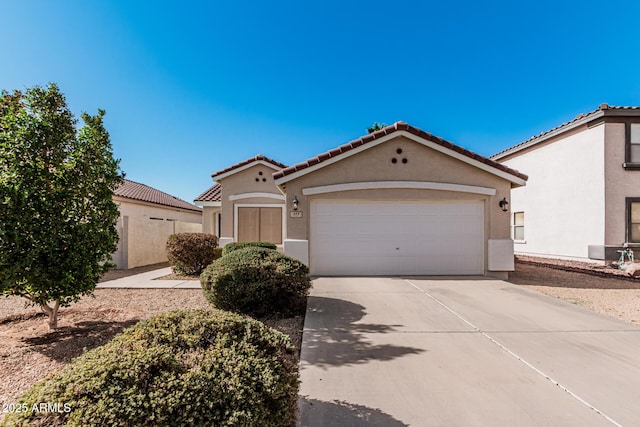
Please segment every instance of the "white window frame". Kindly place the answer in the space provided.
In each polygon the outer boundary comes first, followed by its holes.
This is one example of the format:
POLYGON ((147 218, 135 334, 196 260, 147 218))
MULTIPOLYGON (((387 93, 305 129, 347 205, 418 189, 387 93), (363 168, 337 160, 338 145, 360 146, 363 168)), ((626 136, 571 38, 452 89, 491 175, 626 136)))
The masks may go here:
POLYGON ((633 148, 636 147, 640 148, 640 123, 631 123, 629 127, 629 134, 630 132, 628 143, 629 143, 628 154, 628 163, 636 164, 640 163, 640 154, 637 159, 633 157, 633 148), (632 140, 635 135, 636 137, 636 141, 632 140), (636 129, 634 132, 634 128, 636 129))
POLYGON ((633 225, 638 223, 632 220, 632 207, 637 204, 640 205, 640 198, 635 197, 627 198, 627 222, 626 226, 627 230, 627 240, 626 238, 627 243, 633 244, 635 245, 640 244, 640 240, 636 241, 632 240, 632 229, 633 225))
POLYGON ((513 242, 520 243, 526 243, 525 226, 526 226, 525 221, 525 212, 523 211, 512 212, 511 225, 513 242), (522 225, 516 225, 516 214, 522 214, 522 225), (522 228, 522 239, 516 239, 516 228, 522 228))

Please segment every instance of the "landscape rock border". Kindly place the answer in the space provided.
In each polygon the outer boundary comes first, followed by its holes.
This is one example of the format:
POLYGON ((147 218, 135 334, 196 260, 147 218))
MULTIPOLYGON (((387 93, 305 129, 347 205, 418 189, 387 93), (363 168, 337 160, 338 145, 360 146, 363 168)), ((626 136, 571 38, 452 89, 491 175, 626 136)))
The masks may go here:
POLYGON ((527 264, 532 265, 557 269, 565 271, 583 273, 603 277, 613 277, 628 280, 634 282, 640 282, 640 277, 632 277, 624 270, 620 270, 616 266, 609 264, 606 265, 588 262, 548 258, 520 255, 516 255, 515 259, 517 263, 527 264))

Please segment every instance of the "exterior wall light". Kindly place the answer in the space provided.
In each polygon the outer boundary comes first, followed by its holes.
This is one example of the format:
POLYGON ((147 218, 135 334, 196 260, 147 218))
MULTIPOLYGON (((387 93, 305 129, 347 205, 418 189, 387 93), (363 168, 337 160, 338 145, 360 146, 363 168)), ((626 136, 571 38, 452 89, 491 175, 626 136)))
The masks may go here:
POLYGON ((507 198, 503 198, 500 202, 499 200, 499 205, 503 212, 507 212, 508 210, 508 206, 509 202, 505 199, 507 198))
POLYGON ((298 210, 298 206, 299 202, 296 195, 294 198, 292 202, 293 206, 293 210, 296 211, 298 210))

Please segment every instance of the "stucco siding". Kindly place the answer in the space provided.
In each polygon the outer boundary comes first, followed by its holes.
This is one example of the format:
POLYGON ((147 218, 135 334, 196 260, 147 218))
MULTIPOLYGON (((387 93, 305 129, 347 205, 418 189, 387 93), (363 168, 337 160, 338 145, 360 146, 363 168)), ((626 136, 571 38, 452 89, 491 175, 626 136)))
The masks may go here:
POLYGON ((275 184, 272 175, 275 170, 262 164, 256 164, 256 165, 229 176, 220 180, 221 186, 222 216, 221 223, 220 237, 233 238, 237 238, 234 234, 234 221, 235 205, 260 204, 281 204, 285 202, 275 197, 282 197, 282 194, 275 184), (269 197, 245 197, 233 200, 231 199, 240 195, 250 195, 256 193, 262 193, 273 194, 275 198, 269 197))
POLYGON ((530 175, 526 186, 512 189, 511 194, 511 212, 525 212, 525 234, 524 241, 515 243, 516 253, 555 257, 588 259, 588 245, 601 245, 605 243, 605 202, 604 123, 588 129, 586 126, 521 152, 501 162, 507 166, 516 169, 530 175))
POLYGON ((605 143, 606 201, 605 245, 622 246, 626 241, 626 197, 640 197, 640 171, 634 170, 626 170, 622 167, 625 160, 625 123, 606 123, 605 128, 605 143))
POLYGON ((221 209, 220 207, 205 206, 203 207, 202 222, 202 231, 205 233, 213 234, 219 237, 219 231, 216 223, 217 219, 217 215, 221 209))
MULTIPOLYGON (((299 210, 308 213, 311 198, 327 197, 327 195, 307 196, 302 195, 302 189, 335 184, 374 181, 427 181, 479 186, 496 189, 496 195, 491 197, 455 192, 448 192, 432 190, 395 189, 349 191, 331 194, 330 198, 353 199, 405 200, 444 199, 459 200, 463 199, 492 200, 496 203, 488 203, 486 215, 491 231, 486 237, 493 238, 508 237, 509 223, 508 215, 498 207, 498 200, 509 196, 510 184, 503 179, 402 137, 378 145, 348 158, 286 183, 287 210, 291 209, 293 197, 299 200, 299 210), (392 164, 392 158, 396 158, 397 162, 392 164), (402 163, 403 158, 407 158, 407 163, 402 163)), ((302 218, 288 218, 288 239, 308 239, 309 214, 302 218)))

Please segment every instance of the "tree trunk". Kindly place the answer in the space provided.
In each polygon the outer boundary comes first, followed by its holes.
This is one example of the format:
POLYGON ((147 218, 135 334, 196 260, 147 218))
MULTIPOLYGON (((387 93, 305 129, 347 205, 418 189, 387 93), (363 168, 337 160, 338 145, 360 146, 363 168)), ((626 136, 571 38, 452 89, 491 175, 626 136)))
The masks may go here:
POLYGON ((54 306, 50 307, 46 304, 41 305, 41 309, 49 316, 48 323, 50 329, 57 329, 58 316, 59 304, 59 300, 54 300, 54 306))

